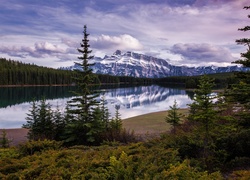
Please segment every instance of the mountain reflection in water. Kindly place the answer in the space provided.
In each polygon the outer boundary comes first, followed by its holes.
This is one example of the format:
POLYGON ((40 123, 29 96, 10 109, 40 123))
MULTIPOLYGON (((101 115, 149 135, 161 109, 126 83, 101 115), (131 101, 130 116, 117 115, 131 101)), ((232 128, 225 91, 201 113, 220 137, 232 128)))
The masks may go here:
MULTIPOLYGON (((187 92, 184 90, 173 88, 168 88, 155 85, 149 86, 142 86, 121 88, 109 89, 102 89, 102 94, 100 95, 105 97, 107 107, 108 107, 112 117, 114 116, 115 110, 115 105, 119 105, 120 107, 119 111, 121 115, 122 119, 144 114, 152 112, 168 110, 170 105, 171 107, 176 99, 179 108, 185 108, 188 104, 192 102, 191 97, 189 97, 187 92)), ((0 128, 18 128, 22 126, 22 124, 26 123, 25 116, 26 118, 31 105, 30 106, 31 96, 28 101, 22 103, 14 105, 10 105, 4 108, 0 108, 0 128)), ((58 96, 58 90, 57 92, 57 96, 51 97, 53 90, 46 91, 44 92, 50 92, 50 98, 46 101, 51 104, 53 109, 55 109, 57 105, 59 106, 61 111, 64 111, 65 106, 68 100, 72 98, 68 93, 62 93, 62 96, 58 96)), ((24 99, 24 97, 19 97, 20 99, 24 99)), ((69 89, 64 87, 67 91, 69 89)), ((43 96, 48 97, 46 94, 43 96)), ((59 91, 63 92, 62 90, 59 91)))

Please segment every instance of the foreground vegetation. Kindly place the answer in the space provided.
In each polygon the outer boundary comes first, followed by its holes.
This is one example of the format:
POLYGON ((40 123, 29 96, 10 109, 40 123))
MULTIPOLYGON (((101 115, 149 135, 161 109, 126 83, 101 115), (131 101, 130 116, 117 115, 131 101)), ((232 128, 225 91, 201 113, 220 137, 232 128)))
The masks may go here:
MULTIPOLYGON (((118 179, 201 179, 222 179, 222 175, 218 172, 209 174, 208 172, 202 171, 198 168, 191 166, 192 161, 186 160, 182 161, 176 150, 166 147, 167 141, 162 140, 152 141, 145 143, 136 143, 125 146, 107 146, 105 145, 97 147, 78 146, 69 148, 70 149, 61 148, 59 143, 52 141, 44 141, 30 142, 19 147, 19 149, 4 149, 0 150, 0 178, 3 179, 118 179)), ((233 175, 239 172, 234 172, 233 175)))

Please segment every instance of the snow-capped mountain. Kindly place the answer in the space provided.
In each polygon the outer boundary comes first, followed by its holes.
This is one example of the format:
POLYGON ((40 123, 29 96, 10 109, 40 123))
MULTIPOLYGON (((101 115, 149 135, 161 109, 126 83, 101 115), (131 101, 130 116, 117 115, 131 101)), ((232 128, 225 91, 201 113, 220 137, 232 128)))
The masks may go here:
MULTIPOLYGON (((239 71, 245 71, 249 69, 236 66, 221 67, 211 66, 192 67, 182 66, 176 66, 169 64, 166 60, 146 55, 132 52, 130 51, 123 53, 118 49, 114 54, 109 56, 107 54, 104 58, 96 57, 92 60, 96 63, 92 68, 94 73, 102 74, 106 74, 120 76, 144 77, 149 78, 158 78, 170 76, 191 76, 217 73, 239 71)), ((80 68, 75 65, 67 68, 61 68, 64 69, 68 69, 70 70, 80 68)))

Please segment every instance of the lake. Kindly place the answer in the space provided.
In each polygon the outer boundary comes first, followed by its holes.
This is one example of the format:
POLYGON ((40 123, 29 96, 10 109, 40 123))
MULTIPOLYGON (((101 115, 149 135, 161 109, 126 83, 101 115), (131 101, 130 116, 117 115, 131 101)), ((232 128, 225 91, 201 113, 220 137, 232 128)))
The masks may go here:
MULTIPOLYGON (((192 101, 191 98, 193 94, 182 89, 175 88, 163 87, 156 85, 152 85, 148 86, 125 87, 111 88, 101 88, 102 94, 107 102, 107 106, 112 116, 114 116, 115 108, 116 104, 120 106, 120 112, 122 119, 153 112, 168 110, 170 105, 171 107, 176 99, 179 108, 186 108, 188 103, 189 105, 192 101)), ((27 114, 31 107, 30 102, 34 99, 38 101, 43 97, 47 98, 47 102, 51 104, 54 110, 58 104, 60 110, 63 111, 67 102, 74 96, 70 91, 74 91, 75 87, 71 86, 48 86, 46 87, 42 86, 40 87, 4 87, 0 88, 0 128, 20 128, 26 121, 27 114)))

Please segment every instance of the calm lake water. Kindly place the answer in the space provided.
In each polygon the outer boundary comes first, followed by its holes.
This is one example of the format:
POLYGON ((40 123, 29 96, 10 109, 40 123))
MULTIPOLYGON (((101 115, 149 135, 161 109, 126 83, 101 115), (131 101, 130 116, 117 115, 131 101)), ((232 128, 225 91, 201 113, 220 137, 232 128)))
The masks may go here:
MULTIPOLYGON (((121 115, 122 119, 153 112, 168 110, 170 105, 171 107, 176 99, 179 108, 185 108, 188 104, 192 102, 191 98, 193 94, 180 89, 174 88, 168 88, 155 85, 145 86, 112 88, 102 89, 105 98, 107 102, 107 106, 112 116, 114 115, 115 105, 119 105, 120 109, 119 111, 121 115)), ((73 96, 70 91, 74 90, 74 87, 67 86, 59 87, 60 86, 54 87, 20 87, 4 88, 0 88, 0 128, 19 128, 26 123, 25 119, 30 108, 32 99, 39 100, 44 96, 47 100, 47 102, 51 104, 54 110, 58 104, 61 111, 64 111, 65 105, 73 96)))

